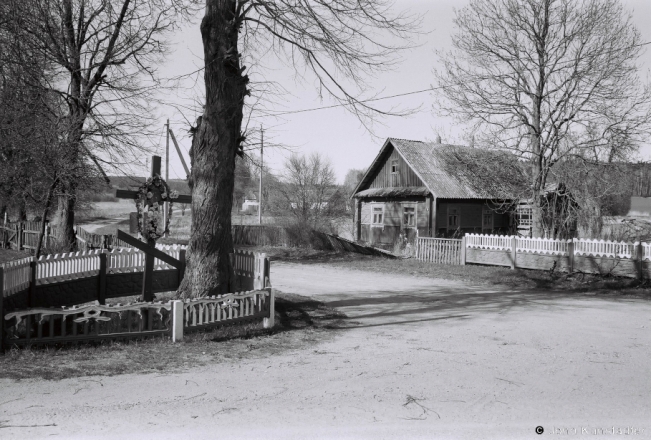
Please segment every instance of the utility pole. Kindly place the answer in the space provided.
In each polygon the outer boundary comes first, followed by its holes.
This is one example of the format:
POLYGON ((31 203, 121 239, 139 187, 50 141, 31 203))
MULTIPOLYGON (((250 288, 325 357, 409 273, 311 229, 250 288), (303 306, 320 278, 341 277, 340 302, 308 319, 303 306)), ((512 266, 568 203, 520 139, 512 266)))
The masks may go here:
MULTIPOLYGON (((166 160, 165 165, 165 181, 168 182, 169 178, 169 150, 170 128, 169 119, 167 119, 166 126, 166 149, 165 156, 166 160)), ((169 202, 165 200, 164 204, 163 215, 164 223, 163 221, 164 227, 166 226, 169 218, 169 202)), ((168 234, 166 232, 165 236, 166 238, 168 234)))
POLYGON ((263 159, 264 137, 264 131, 261 125, 261 137, 260 168, 259 189, 258 212, 258 216, 259 224, 262 225, 262 183, 263 175, 262 177, 263 171, 263 159))

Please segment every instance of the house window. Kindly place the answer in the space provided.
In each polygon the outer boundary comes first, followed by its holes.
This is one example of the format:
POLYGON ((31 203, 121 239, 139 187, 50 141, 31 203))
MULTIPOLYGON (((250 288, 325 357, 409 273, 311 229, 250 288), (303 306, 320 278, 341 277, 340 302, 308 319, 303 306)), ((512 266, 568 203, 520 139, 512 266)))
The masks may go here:
POLYGON ((517 214, 518 226, 523 226, 530 227, 532 224, 532 208, 525 206, 517 206, 517 214))
POLYGON ((458 208, 448 208, 448 229, 455 229, 459 227, 459 215, 458 208))
POLYGON ((372 225, 377 226, 382 226, 383 224, 383 219, 384 209, 383 205, 379 205, 381 206, 373 206, 372 209, 372 225))
POLYGON ((489 209, 484 209, 482 215, 482 229, 486 229, 491 230, 493 229, 493 212, 489 209))
POLYGON ((391 162, 391 186, 396 187, 400 186, 400 177, 398 165, 398 160, 394 158, 391 162))
POLYGON ((403 206, 403 227, 416 227, 416 207, 414 206, 403 206))

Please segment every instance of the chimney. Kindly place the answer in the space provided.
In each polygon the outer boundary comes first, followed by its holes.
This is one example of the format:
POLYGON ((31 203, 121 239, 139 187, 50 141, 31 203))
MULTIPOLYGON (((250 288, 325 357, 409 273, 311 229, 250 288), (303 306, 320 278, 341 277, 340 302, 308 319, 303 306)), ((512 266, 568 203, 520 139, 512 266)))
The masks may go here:
POLYGON ((475 146, 475 138, 474 133, 471 137, 469 146, 472 148, 476 147, 475 146))
POLYGON ((437 144, 441 144, 441 136, 438 134, 437 133, 436 142, 437 144))

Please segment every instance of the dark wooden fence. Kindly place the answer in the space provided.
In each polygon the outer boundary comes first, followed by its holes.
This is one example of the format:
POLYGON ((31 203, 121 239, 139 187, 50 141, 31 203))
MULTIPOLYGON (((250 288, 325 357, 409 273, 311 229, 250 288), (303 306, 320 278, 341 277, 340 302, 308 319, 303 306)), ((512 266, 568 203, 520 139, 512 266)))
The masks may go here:
MULTIPOLYGON (((14 264, 0 265, 0 351, 3 347, 48 344, 74 343, 107 339, 129 339, 172 334, 175 325, 170 325, 170 312, 173 316, 172 302, 139 302, 122 305, 105 305, 105 299, 137 295, 141 292, 144 266, 144 253, 133 249, 121 249, 112 251, 98 250, 40 259, 29 258, 14 264)), ((186 302, 176 311, 177 326, 186 327, 188 331, 228 324, 240 321, 264 318, 267 324, 273 325, 273 295, 270 289, 270 263, 266 255, 237 250, 232 256, 232 282, 229 290, 236 293, 186 302)), ((153 279, 154 291, 174 291, 180 285, 183 271, 156 260, 153 279)), ((166 246, 170 255, 179 260, 184 259, 185 249, 178 246, 166 246)))
MULTIPOLYGON (((0 225, 0 246, 5 249, 26 250, 35 250, 38 243, 38 237, 41 231, 42 222, 26 222, 8 223, 0 225)), ((57 231, 56 227, 46 222, 43 239, 43 247, 54 244, 56 241, 55 235, 57 231)))

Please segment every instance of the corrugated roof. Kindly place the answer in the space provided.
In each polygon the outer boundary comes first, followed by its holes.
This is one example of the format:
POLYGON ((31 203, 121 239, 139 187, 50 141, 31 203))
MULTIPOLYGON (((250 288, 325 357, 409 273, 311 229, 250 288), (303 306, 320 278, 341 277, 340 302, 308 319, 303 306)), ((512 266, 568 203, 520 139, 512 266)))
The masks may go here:
POLYGON ((376 171, 383 164, 380 159, 387 148, 392 145, 412 168, 435 197, 440 198, 475 199, 514 199, 528 184, 516 157, 509 153, 455 145, 416 141, 403 139, 389 138, 378 155, 357 189, 362 190, 369 184, 376 171))

